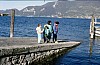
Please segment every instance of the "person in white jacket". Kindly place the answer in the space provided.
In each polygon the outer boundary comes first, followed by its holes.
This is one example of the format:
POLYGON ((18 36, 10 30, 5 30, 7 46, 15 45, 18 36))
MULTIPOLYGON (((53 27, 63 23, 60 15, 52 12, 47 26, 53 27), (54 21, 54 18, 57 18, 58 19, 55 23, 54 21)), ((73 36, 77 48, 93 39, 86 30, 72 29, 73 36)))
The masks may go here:
POLYGON ((38 24, 37 28, 36 29, 38 36, 38 43, 41 43, 42 35, 41 35, 43 32, 41 28, 41 24, 38 24))

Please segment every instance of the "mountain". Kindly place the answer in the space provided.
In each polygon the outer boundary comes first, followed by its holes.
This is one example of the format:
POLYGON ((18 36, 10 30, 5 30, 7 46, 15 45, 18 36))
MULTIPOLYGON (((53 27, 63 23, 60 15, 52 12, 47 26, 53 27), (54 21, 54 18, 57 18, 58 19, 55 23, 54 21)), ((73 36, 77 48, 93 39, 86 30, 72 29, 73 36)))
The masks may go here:
MULTIPOLYGON (((0 10, 0 13, 9 14, 11 13, 11 9, 6 9, 8 10, 0 10)), ((14 9, 16 13, 16 15, 20 14, 20 11, 18 9, 14 9)))
MULTIPOLYGON (((79 17, 84 16, 91 16, 92 14, 96 14, 94 15, 99 17, 100 15, 100 4, 99 6, 100 1, 57 1, 55 2, 51 2, 44 4, 46 5, 38 6, 28 6, 19 11, 20 10, 15 9, 16 11, 16 15, 21 16, 45 16, 60 17, 74 17, 81 16, 79 17)), ((10 13, 10 8, 9 10, 3 11, 1 12, 4 13, 10 13)))

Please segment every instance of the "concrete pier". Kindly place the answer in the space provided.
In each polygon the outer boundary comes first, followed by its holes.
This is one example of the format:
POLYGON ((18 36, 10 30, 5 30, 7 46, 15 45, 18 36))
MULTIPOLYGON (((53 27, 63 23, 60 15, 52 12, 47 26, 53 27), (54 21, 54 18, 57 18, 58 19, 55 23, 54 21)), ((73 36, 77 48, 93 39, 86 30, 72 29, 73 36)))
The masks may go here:
POLYGON ((0 49, 0 59, 1 57, 0 62, 0 64, 4 65, 8 65, 12 64, 15 65, 19 64, 20 65, 20 64, 25 65, 31 65, 29 64, 33 63, 38 60, 38 62, 41 58, 43 59, 47 57, 48 56, 50 56, 54 54, 55 53, 57 53, 55 56, 59 53, 60 54, 59 52, 63 51, 65 49, 70 49, 75 47, 79 45, 80 43, 81 42, 70 41, 66 42, 62 41, 60 41, 57 43, 47 43, 39 44, 37 43, 37 39, 35 38, 0 38, 0 46, 1 44, 0 49))

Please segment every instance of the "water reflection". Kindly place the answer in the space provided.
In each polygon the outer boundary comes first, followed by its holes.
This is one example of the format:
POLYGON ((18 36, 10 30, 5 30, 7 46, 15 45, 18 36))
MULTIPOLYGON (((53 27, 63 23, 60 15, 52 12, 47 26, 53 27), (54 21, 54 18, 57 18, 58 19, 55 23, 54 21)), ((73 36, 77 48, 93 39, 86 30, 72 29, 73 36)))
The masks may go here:
POLYGON ((93 45, 95 41, 94 39, 90 39, 89 50, 89 56, 91 57, 92 56, 93 46, 93 45))
POLYGON ((92 56, 93 52, 93 48, 95 41, 95 39, 90 39, 89 48, 89 64, 91 65, 92 64, 91 61, 92 56))

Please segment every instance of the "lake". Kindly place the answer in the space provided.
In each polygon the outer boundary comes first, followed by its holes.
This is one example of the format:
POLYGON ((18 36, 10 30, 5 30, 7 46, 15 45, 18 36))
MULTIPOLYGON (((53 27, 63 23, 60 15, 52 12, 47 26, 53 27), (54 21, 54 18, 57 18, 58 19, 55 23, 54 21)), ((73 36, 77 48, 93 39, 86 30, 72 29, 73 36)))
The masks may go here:
MULTIPOLYGON (((80 45, 74 49, 67 53, 62 56, 58 57, 55 61, 54 65, 100 65, 100 39, 91 40, 89 36, 90 21, 92 20, 88 19, 74 18, 58 18, 42 17, 15 17, 14 30, 14 37, 37 37, 36 30, 35 30, 37 26, 38 22, 39 23, 42 25, 42 29, 45 23, 46 24, 48 20, 51 20, 52 22, 52 26, 55 21, 59 21, 60 24, 59 25, 58 39, 60 39, 68 41, 80 41, 81 43, 81 45, 80 45)), ((2 17, 1 15, 0 20, 0 37, 7 37, 11 36, 9 35, 10 29, 10 17, 8 16, 4 16, 2 17)), ((97 20, 100 21, 100 19, 97 20)))

